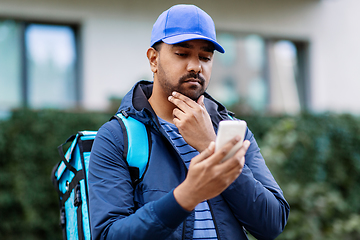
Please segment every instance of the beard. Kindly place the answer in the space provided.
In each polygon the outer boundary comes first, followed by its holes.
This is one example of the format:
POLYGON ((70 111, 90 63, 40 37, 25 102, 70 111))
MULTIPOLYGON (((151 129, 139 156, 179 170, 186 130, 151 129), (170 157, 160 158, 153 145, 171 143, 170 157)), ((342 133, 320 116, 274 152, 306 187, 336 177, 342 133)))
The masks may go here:
POLYGON ((206 81, 203 77, 198 74, 194 73, 196 72, 191 72, 181 77, 180 78, 177 82, 177 84, 173 84, 167 79, 166 74, 163 70, 161 66, 159 66, 159 72, 161 76, 159 76, 159 82, 162 88, 167 96, 171 96, 174 91, 178 92, 188 97, 194 101, 197 101, 200 96, 203 95, 206 90, 207 86, 206 85, 206 81), (196 84, 188 86, 187 85, 186 83, 190 81, 196 81, 200 84, 198 85, 196 84))

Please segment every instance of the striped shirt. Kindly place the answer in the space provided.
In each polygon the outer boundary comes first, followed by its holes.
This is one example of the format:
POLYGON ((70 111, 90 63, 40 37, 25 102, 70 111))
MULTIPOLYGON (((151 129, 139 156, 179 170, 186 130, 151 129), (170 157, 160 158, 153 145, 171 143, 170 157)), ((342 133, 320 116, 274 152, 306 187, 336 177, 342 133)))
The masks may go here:
MULTIPOLYGON (((214 224, 208 203, 205 201, 195 206, 195 217, 194 226, 193 239, 202 240, 217 239, 217 236, 214 224)), ((167 122, 159 118, 159 121, 162 127, 168 135, 171 140, 173 144, 177 149, 181 156, 188 169, 190 164, 191 159, 199 154, 197 150, 187 144, 179 132, 177 128, 174 124, 167 122)))

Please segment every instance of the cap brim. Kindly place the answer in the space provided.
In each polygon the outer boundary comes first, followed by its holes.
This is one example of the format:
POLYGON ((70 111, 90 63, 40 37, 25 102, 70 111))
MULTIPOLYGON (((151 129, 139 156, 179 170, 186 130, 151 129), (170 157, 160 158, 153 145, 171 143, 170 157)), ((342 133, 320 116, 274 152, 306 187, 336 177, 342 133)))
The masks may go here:
POLYGON ((218 43, 212 39, 210 38, 205 37, 201 35, 193 34, 180 34, 182 35, 177 35, 164 38, 162 41, 168 44, 176 44, 182 42, 193 40, 198 40, 198 39, 202 40, 206 40, 211 42, 214 44, 215 50, 216 50, 221 53, 225 53, 225 51, 223 47, 218 43))

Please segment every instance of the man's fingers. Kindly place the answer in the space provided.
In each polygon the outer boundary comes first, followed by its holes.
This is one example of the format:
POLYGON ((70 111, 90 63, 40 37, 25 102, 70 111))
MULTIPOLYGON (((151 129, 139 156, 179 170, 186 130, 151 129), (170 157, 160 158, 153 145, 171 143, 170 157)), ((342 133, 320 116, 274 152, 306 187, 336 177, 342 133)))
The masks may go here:
MULTIPOLYGON (((229 180, 228 185, 230 185, 241 173, 244 166, 245 159, 246 158, 242 157, 242 160, 237 162, 236 164, 232 164, 232 166, 227 168, 223 169, 224 173, 222 175, 224 179, 228 179, 229 180)), ((222 165, 221 167, 223 167, 222 165)))
POLYGON ((247 140, 246 139, 243 143, 242 147, 234 154, 234 156, 222 163, 223 167, 226 168, 234 168, 239 164, 241 164, 242 167, 245 163, 245 159, 244 157, 250 145, 250 142, 247 140))
POLYGON ((240 149, 239 149, 235 155, 241 155, 239 154, 244 155, 245 155, 250 145, 250 141, 249 140, 245 140, 242 145, 240 149))
POLYGON ((204 95, 201 95, 198 100, 197 103, 201 106, 205 108, 204 99, 204 95))
POLYGON ((228 142, 220 149, 215 152, 213 157, 211 161, 212 164, 218 164, 229 152, 241 139, 242 138, 238 135, 236 136, 228 142))
POLYGON ((181 100, 185 102, 193 102, 193 100, 192 100, 188 97, 178 92, 174 91, 173 93, 172 91, 172 96, 181 100))
POLYGON ((198 155, 191 160, 191 164, 195 164, 200 162, 206 159, 212 155, 214 153, 215 149, 215 142, 212 141, 207 148, 198 155))
POLYGON ((185 113, 181 110, 178 108, 174 108, 173 112, 173 116, 176 118, 181 119, 185 117, 185 113))
POLYGON ((172 96, 170 96, 169 95, 168 100, 172 103, 179 109, 184 112, 186 112, 186 110, 190 108, 190 106, 184 102, 184 101, 172 96))
POLYGON ((173 102, 176 106, 180 108, 183 107, 189 107, 194 108, 198 105, 197 102, 196 102, 188 97, 182 94, 177 92, 173 92, 172 94, 173 95, 169 97, 169 101, 173 102))
POLYGON ((240 175, 245 164, 245 154, 250 144, 251 143, 248 140, 244 141, 243 146, 238 150, 234 156, 222 163, 218 165, 218 171, 223 173, 222 174, 223 179, 228 181, 227 184, 230 184, 240 175))

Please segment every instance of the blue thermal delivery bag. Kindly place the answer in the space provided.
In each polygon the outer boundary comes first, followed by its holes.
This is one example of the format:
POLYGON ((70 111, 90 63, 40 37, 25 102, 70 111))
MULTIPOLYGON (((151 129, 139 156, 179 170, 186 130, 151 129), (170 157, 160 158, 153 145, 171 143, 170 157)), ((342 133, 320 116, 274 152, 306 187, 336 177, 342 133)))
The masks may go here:
MULTIPOLYGON (((89 198, 88 194, 88 169, 91 150, 97 131, 81 131, 70 137, 62 144, 58 148, 61 160, 52 170, 52 182, 59 195, 60 221, 64 240, 91 240, 90 223, 88 202, 89 198), (64 144, 71 143, 65 154, 63 151, 64 144)), ((148 162, 150 156, 151 142, 148 131, 144 124, 127 115, 126 112, 114 116, 119 122, 124 134, 124 148, 126 150, 126 160, 128 165, 131 178, 134 186, 141 181, 147 168, 148 162)))
POLYGON ((88 188, 87 177, 89 161, 92 144, 96 135, 97 131, 81 131, 67 139, 66 142, 58 147, 59 153, 63 159, 59 163, 54 169, 52 175, 53 179, 53 183, 59 194, 60 220, 60 224, 62 228, 63 235, 63 239, 82 239, 91 240, 88 202, 88 188), (65 155, 63 153, 63 145, 69 142, 72 142, 65 155))

